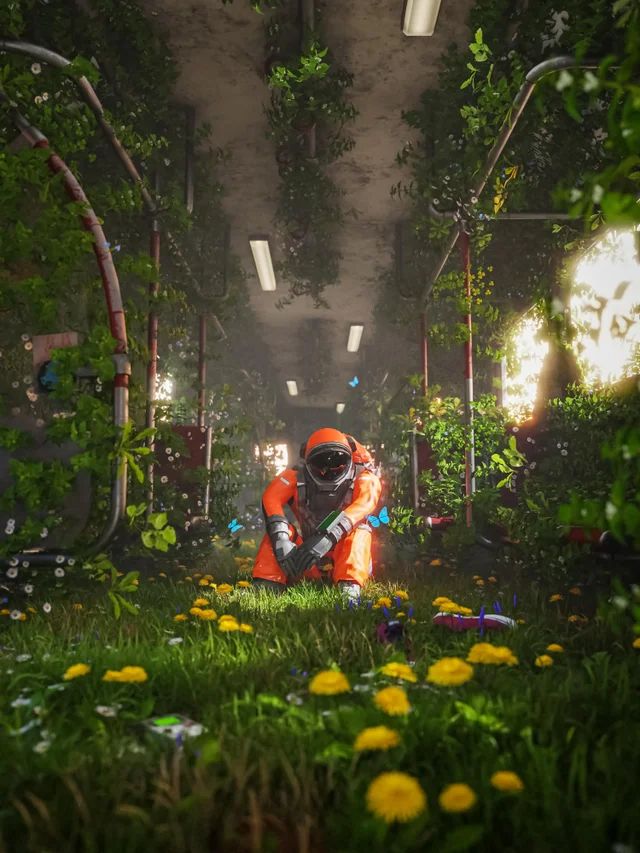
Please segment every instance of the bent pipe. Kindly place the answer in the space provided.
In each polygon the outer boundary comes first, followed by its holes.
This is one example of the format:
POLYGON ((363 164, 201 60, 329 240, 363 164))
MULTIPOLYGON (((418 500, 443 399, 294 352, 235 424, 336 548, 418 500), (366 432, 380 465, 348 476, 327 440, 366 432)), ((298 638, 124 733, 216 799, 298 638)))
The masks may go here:
MULTIPOLYGON (((469 194, 467 206, 472 209, 477 203, 496 164, 504 150, 539 81, 548 74, 568 68, 597 69, 598 63, 592 60, 581 62, 570 56, 560 56, 551 58, 539 63, 528 72, 520 89, 516 95, 498 136, 487 157, 485 164, 469 194)), ((420 297, 420 305, 424 308, 436 282, 443 270, 462 232, 461 222, 456 220, 444 250, 431 276, 427 282, 420 297)))
MULTIPOLYGON (((115 367, 113 409, 113 421, 116 428, 123 428, 128 420, 129 377, 131 370, 129 358, 125 315, 118 277, 103 229, 78 180, 66 164, 55 152, 51 151, 47 161, 48 167, 53 174, 61 176, 66 193, 73 201, 82 204, 83 210, 80 216, 84 228, 94 236, 93 248, 100 272, 109 318, 109 328, 116 345, 113 357, 115 367)), ((89 549, 88 554, 98 553, 111 539, 120 520, 125 515, 127 487, 127 460, 123 460, 118 467, 112 484, 110 513, 104 528, 98 539, 89 549)), ((32 126, 10 102, 4 91, 0 88, 0 101, 8 106, 16 126, 25 140, 31 147, 51 150, 47 139, 38 129, 32 126)), ((35 551, 13 556, 10 560, 0 558, 0 565, 15 564, 16 560, 41 565, 61 565, 71 559, 57 551, 35 551)))
MULTIPOLYGON (((101 129, 131 180, 138 186, 145 206, 152 217, 157 217, 160 211, 130 155, 119 139, 113 127, 106 118, 103 106, 89 80, 84 76, 72 77, 79 89, 85 101, 94 114, 101 129)), ((0 50, 21 54, 46 63, 63 70, 72 64, 68 59, 57 53, 46 48, 26 42, 0 39, 0 50)), ((179 259, 192 282, 197 282, 196 278, 182 254, 174 237, 166 230, 169 245, 178 255, 179 259)))

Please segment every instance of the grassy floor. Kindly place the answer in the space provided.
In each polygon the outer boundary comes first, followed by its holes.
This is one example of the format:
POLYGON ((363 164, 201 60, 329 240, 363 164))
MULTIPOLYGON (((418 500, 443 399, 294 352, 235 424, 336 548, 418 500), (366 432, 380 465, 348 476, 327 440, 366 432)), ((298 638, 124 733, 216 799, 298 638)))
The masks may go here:
MULTIPOLYGON (((0 851, 86 851, 128 853, 143 851, 354 851, 558 851, 603 851, 640 842, 637 783, 640 760, 640 650, 633 649, 631 627, 607 609, 585 621, 569 622, 567 616, 584 612, 584 599, 565 590, 533 591, 490 581, 479 587, 469 574, 445 566, 422 565, 388 570, 384 583, 371 586, 360 608, 343 607, 333 589, 303 586, 277 598, 236 587, 224 595, 192 580, 158 577, 141 581, 137 597, 140 615, 115 621, 102 597, 82 598, 82 610, 68 602, 22 621, 0 621, 1 727, 0 851), (505 612, 523 621, 514 632, 489 636, 495 644, 507 643, 519 660, 518 666, 475 665, 472 679, 457 687, 437 686, 424 680, 428 667, 443 656, 466 657, 478 634, 454 634, 431 625, 434 597, 442 594, 475 609, 501 600, 505 612), (402 770, 418 779, 427 796, 428 809, 407 824, 387 824, 367 810, 366 791, 373 779, 387 770, 402 770), (182 713, 207 727, 203 736, 180 744, 144 730, 139 723, 154 714, 182 713), (379 643, 375 630, 386 614, 370 604, 398 590, 408 591, 411 601, 393 600, 391 615, 402 609, 406 636, 398 646, 379 643), (387 751, 354 752, 354 739, 364 727, 384 724, 400 732, 401 743, 387 751), (393 682, 405 686, 413 709, 407 716, 387 716, 373 704, 374 691, 393 682), (349 678, 351 690, 336 696, 313 696, 307 688, 314 673, 336 666, 349 678), (228 612, 255 631, 220 632, 218 624, 188 614, 195 597, 207 598, 219 616, 228 612), (477 794, 476 804, 460 815, 443 810, 437 800, 444 786, 464 782, 477 794), (389 660, 415 661, 416 683, 397 682, 376 671, 389 660), (521 793, 501 793, 490 786, 490 776, 501 768, 517 772, 526 786, 521 793), (144 667, 149 679, 141 683, 104 683, 103 674, 127 665, 144 667), (554 664, 543 668, 534 665, 549 643, 560 643, 565 651, 552 653, 554 664), (63 673, 76 662, 90 665, 90 673, 64 682, 63 673), (562 593, 562 601, 548 602, 550 592, 562 593)), ((216 582, 242 578, 228 560, 214 572, 216 582)))

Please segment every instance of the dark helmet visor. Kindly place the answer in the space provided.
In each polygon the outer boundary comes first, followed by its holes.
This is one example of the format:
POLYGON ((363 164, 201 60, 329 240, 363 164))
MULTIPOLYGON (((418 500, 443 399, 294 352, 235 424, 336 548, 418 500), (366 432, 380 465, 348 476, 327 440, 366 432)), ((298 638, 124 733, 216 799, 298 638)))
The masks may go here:
POLYGON ((313 476, 322 481, 329 482, 335 482, 344 474, 351 464, 351 457, 349 453, 345 451, 335 450, 324 450, 312 455, 307 464, 313 476))

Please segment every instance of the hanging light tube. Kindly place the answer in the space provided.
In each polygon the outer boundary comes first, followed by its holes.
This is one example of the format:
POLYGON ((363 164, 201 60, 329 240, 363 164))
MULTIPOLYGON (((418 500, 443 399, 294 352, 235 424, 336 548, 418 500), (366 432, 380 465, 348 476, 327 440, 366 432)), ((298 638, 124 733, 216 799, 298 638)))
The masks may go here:
POLYGON ((406 0, 406 4, 403 22, 403 33, 407 36, 431 36, 434 32, 441 4, 441 0, 406 0))
POLYGON ((276 291, 276 283, 270 251, 268 239, 250 239, 250 245, 262 291, 276 291))
POLYGON ((347 345, 347 351, 354 353, 358 351, 363 333, 364 327, 363 325, 353 324, 350 327, 349 335, 347 345))
POLYGON ((288 391, 291 396, 298 396, 298 391, 297 382, 294 380, 287 380, 286 383, 288 391))

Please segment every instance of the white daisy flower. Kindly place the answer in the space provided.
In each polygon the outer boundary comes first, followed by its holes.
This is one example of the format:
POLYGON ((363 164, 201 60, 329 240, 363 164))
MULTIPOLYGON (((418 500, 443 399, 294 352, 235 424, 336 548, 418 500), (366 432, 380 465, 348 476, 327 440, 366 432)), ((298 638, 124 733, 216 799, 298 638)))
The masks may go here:
POLYGON ((16 662, 22 663, 31 660, 31 655, 27 653, 22 653, 24 654, 20 654, 15 657, 16 662))
POLYGON ((10 618, 14 620, 18 620, 22 616, 22 612, 21 611, 16 609, 17 610, 12 610, 10 614, 10 618))
POLYGON ((47 614, 51 612, 52 608, 52 606, 49 602, 45 602, 42 606, 43 611, 47 614))
POLYGON ((56 577, 61 578, 65 576, 65 572, 63 568, 59 567, 55 569, 54 574, 56 577))
POLYGON ((18 569, 14 567, 12 567, 7 570, 6 574, 8 578, 13 579, 17 577, 18 575, 18 569))
MULTIPOLYGON (((40 64, 36 62, 34 62, 31 66, 31 72, 35 75, 36 75, 40 74, 42 69, 40 64)), ((23 339, 25 339, 25 335, 22 335, 23 339)))
POLYGON ((48 740, 42 740, 33 747, 33 751, 40 754, 47 752, 51 745, 51 742, 48 740))
POLYGON ((33 593, 34 588, 32 584, 26 584, 24 587, 24 592, 29 595, 33 593))

